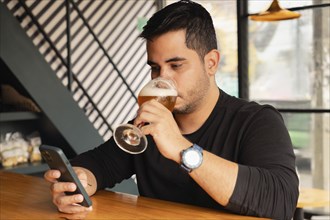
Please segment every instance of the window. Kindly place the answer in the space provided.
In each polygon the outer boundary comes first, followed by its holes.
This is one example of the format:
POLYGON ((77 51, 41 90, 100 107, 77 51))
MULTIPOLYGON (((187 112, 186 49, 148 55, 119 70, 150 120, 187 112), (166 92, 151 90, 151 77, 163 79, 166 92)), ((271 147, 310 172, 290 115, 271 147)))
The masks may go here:
MULTIPOLYGON (((330 118, 329 112, 330 104, 329 93, 330 61, 329 56, 330 50, 329 35, 329 7, 312 8, 298 11, 301 15, 300 19, 274 22, 261 22, 249 21, 249 91, 250 99, 263 103, 270 103, 281 111, 291 137, 297 158, 296 163, 300 177, 300 184, 304 187, 309 187, 329 189, 329 172, 330 118)), ((321 1, 279 1, 284 8, 305 6, 323 2, 321 1)), ((259 1, 249 1, 250 14, 267 8, 269 2, 259 1), (263 9, 260 8, 263 3, 263 9)))

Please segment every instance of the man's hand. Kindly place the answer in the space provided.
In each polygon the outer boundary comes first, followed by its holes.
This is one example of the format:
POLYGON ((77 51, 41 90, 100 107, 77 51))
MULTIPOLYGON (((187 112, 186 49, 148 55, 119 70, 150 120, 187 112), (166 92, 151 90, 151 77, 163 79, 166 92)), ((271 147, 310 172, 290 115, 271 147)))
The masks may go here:
POLYGON ((144 103, 140 106, 137 117, 134 122, 135 126, 141 123, 145 123, 145 125, 141 127, 142 132, 146 135, 152 135, 153 138, 161 154, 165 157, 173 160, 179 163, 180 161, 180 152, 193 144, 183 137, 177 124, 171 112, 165 107, 161 104, 155 100, 151 100, 144 103))
MULTIPOLYGON (((85 207, 77 204, 83 202, 83 197, 81 194, 67 195, 63 192, 74 192, 77 186, 71 182, 59 182, 59 178, 61 174, 59 170, 49 170, 44 174, 44 178, 51 183, 50 189, 53 200, 53 202, 57 207, 60 212, 70 214, 65 216, 65 218, 72 219, 79 219, 84 218, 91 210, 92 212, 92 207, 85 207)), ((74 169, 84 188, 88 187, 87 186, 87 176, 86 172, 82 169, 74 167, 74 169)))

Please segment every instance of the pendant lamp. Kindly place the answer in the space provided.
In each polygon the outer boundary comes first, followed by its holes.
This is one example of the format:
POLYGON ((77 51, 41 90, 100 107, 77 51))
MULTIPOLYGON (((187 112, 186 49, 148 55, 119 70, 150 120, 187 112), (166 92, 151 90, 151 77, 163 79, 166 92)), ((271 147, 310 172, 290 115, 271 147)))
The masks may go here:
POLYGON ((250 16, 250 19, 256 21, 278 21, 282 20, 295 19, 300 17, 301 16, 300 13, 291 11, 283 8, 279 5, 279 1, 277 0, 273 0, 271 4, 267 10, 263 12, 256 14, 250 16))

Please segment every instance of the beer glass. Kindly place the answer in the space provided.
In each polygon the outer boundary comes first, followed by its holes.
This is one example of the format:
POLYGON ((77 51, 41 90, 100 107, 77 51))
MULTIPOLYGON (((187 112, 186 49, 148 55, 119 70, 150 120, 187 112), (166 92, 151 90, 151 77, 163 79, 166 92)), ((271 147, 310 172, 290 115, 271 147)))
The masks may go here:
MULTIPOLYGON (((172 80, 165 78, 161 77, 157 77, 145 85, 140 92, 138 96, 138 105, 141 106, 145 102, 154 99, 162 104, 171 111, 173 111, 175 104, 177 96, 177 92, 175 84, 172 80)), ((138 154, 144 152, 147 147, 147 139, 145 135, 143 135, 140 129, 145 123, 140 123, 137 127, 133 125, 129 124, 124 124, 120 125, 115 129, 114 134, 114 139, 117 145, 124 151, 128 153, 134 154, 138 154)))

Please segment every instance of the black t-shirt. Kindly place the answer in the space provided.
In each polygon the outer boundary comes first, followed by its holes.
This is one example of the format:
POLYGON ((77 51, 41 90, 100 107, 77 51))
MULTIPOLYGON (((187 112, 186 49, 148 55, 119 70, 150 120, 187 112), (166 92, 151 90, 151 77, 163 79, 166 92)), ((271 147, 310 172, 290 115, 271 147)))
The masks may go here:
MULTIPOLYGON (((210 197, 176 162, 167 159, 160 154, 151 136, 148 137, 148 148, 144 153, 136 155, 128 154, 119 149, 112 138, 100 146, 79 156, 72 160, 72 165, 85 167, 93 172, 97 179, 98 189, 112 186, 136 174, 138 187, 140 195, 155 198, 201 206, 230 211, 241 214, 268 217, 276 219, 290 219, 295 209, 298 195, 298 180, 295 171, 295 158, 290 138, 281 116, 274 108, 268 105, 260 105, 253 102, 249 102, 230 96, 221 90, 218 102, 211 114, 203 125, 195 132, 184 137, 197 144, 207 151, 239 164, 238 179, 232 196, 228 205, 223 207, 210 197)), ((218 167, 218 172, 222 172, 222 168, 218 167)))

